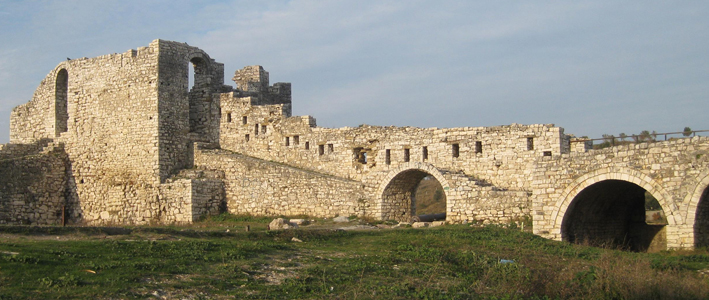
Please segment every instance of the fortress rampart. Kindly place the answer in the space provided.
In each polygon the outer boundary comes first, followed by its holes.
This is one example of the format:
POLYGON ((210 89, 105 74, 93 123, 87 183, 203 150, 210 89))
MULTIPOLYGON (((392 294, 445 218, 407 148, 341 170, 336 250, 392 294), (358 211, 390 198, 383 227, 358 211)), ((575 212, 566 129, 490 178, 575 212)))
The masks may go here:
MULTIPOLYGON (((319 218, 341 215, 408 221, 416 212, 415 189, 424 178, 438 180, 445 194, 447 223, 484 222, 504 223, 532 218, 535 233, 554 239, 600 238, 617 239, 631 231, 639 242, 663 235, 666 247, 691 247, 708 241, 709 201, 703 201, 709 180, 706 174, 708 142, 704 137, 664 143, 614 147, 610 150, 590 151, 590 144, 579 141, 554 124, 512 125, 487 127, 427 128, 361 125, 357 127, 321 128, 313 116, 292 116, 291 83, 269 83, 269 74, 261 66, 249 66, 235 72, 236 88, 224 84, 224 66, 199 49, 183 43, 155 40, 148 46, 118 54, 68 60, 57 65, 40 84, 29 102, 15 108, 11 115, 11 143, 0 146, 3 181, 0 185, 0 223, 43 224, 73 223, 94 225, 114 224, 188 223, 210 214, 225 212, 259 215, 308 215, 319 218), (668 219, 667 227, 641 227, 640 192, 649 192, 659 200, 668 219), (609 197, 627 206, 613 207, 591 186, 598 181, 610 184, 606 190, 633 191, 631 195, 609 197), (579 216, 579 206, 605 217, 595 219, 579 216), (574 225, 563 220, 580 219, 574 225)), ((639 249, 650 244, 637 242, 639 249)))

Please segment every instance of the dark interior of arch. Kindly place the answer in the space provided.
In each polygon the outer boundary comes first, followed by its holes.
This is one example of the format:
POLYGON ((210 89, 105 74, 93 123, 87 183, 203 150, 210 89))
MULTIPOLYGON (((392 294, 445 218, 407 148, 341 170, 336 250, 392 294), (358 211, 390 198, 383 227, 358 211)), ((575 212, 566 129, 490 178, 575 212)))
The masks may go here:
POLYGON ((68 73, 66 69, 61 69, 57 74, 55 86, 55 136, 58 137, 62 133, 68 131, 68 117, 69 119, 68 110, 68 73))
POLYGON ((428 175, 421 180, 417 186, 413 197, 413 214, 418 215, 428 215, 446 213, 446 197, 442 185, 432 175, 428 175))
POLYGON ((695 247, 709 247, 709 198, 709 186, 704 191, 701 197, 696 211, 694 229, 695 247))
MULTIPOLYGON (((195 83, 188 89, 189 107, 189 120, 190 132, 192 132, 204 134, 207 126, 210 111, 210 107, 207 102, 211 96, 210 85, 210 80, 207 63, 201 58, 195 57, 190 60, 194 74, 188 74, 188 84, 191 79, 195 83)), ((188 68, 188 73, 192 71, 188 68)))
POLYGON ((610 247, 642 252, 646 251, 652 252, 666 249, 665 222, 646 222, 645 198, 646 192, 643 188, 633 183, 619 180, 606 180, 594 184, 586 188, 575 197, 565 214, 562 226, 562 238, 566 241, 597 246, 610 247))
MULTIPOLYGON (((382 198, 383 218, 386 219, 407 222, 411 221, 411 218, 416 215, 416 194, 417 188, 424 178, 431 177, 427 180, 433 180, 438 181, 430 174, 420 170, 407 170, 400 173, 392 179, 383 192, 382 198)), ((442 200, 445 201, 445 192, 442 200)))

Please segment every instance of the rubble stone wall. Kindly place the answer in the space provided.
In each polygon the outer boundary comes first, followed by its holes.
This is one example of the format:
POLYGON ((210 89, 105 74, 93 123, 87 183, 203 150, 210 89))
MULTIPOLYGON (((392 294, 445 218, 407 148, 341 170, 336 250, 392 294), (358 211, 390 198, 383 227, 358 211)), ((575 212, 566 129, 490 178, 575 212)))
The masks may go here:
POLYGON ((60 152, 46 152, 17 158, 0 160, 0 211, 0 224, 26 224, 49 225, 61 225, 62 217, 62 209, 65 204, 66 172, 66 156, 60 152))
POLYGON ((288 216, 305 215, 317 217, 352 216, 350 215, 364 216, 368 213, 362 208, 367 199, 360 182, 339 178, 334 176, 301 169, 277 163, 270 162, 223 150, 196 150, 195 155, 195 167, 221 172, 223 181, 227 208, 229 212, 236 214, 248 214, 260 216, 273 216, 284 215, 288 216))

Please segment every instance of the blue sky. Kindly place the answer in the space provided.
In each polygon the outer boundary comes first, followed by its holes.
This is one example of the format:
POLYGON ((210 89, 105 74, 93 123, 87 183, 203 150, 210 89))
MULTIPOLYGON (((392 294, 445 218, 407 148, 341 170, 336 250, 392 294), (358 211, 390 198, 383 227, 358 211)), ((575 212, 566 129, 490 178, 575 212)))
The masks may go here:
POLYGON ((235 70, 258 63, 271 73, 271 82, 293 83, 293 115, 313 115, 323 127, 356 126, 360 124, 435 127, 493 126, 515 123, 552 123, 565 128, 567 133, 599 137, 603 134, 638 133, 643 130, 663 132, 680 131, 687 125, 694 129, 709 129, 709 34, 709 1, 626 1, 324 1, 304 0, 282 1, 126 1, 0 1, 0 143, 8 142, 10 109, 29 100, 38 83, 59 63, 67 58, 92 57, 146 46, 157 38, 185 42, 203 49, 213 58, 225 64, 227 83, 235 70))

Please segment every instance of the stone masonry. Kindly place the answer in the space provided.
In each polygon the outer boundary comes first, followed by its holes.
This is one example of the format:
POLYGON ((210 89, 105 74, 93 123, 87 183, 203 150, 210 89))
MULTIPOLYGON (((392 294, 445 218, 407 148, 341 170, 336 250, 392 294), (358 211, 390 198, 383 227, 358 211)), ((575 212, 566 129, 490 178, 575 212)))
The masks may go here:
POLYGON ((447 200, 446 219, 447 223, 476 222, 506 223, 532 219, 535 233, 549 238, 566 240, 595 239, 621 240, 624 235, 650 241, 662 235, 665 247, 689 247, 709 243, 709 204, 704 199, 709 180, 706 155, 709 143, 705 138, 683 139, 663 143, 622 146, 590 152, 590 144, 565 133, 563 128, 548 124, 450 128, 388 127, 364 125, 340 128, 319 128, 313 116, 292 116, 291 84, 269 82, 269 74, 261 66, 249 66, 235 72, 236 88, 224 84, 224 67, 202 50, 183 43, 155 40, 148 46, 118 54, 62 61, 40 84, 30 101, 15 108, 11 115, 11 143, 0 146, 0 224, 126 224, 191 223, 208 214, 227 213, 261 215, 307 215, 315 217, 355 216, 406 221, 416 214, 415 188, 424 177, 435 178, 442 186, 447 200), (668 218, 666 226, 644 225, 637 221, 639 194, 646 191, 657 198, 668 218), (608 193, 625 206, 613 207, 605 198, 608 193), (583 211, 597 211, 606 218, 586 216, 583 211), (610 217, 609 210, 623 212, 610 217))

